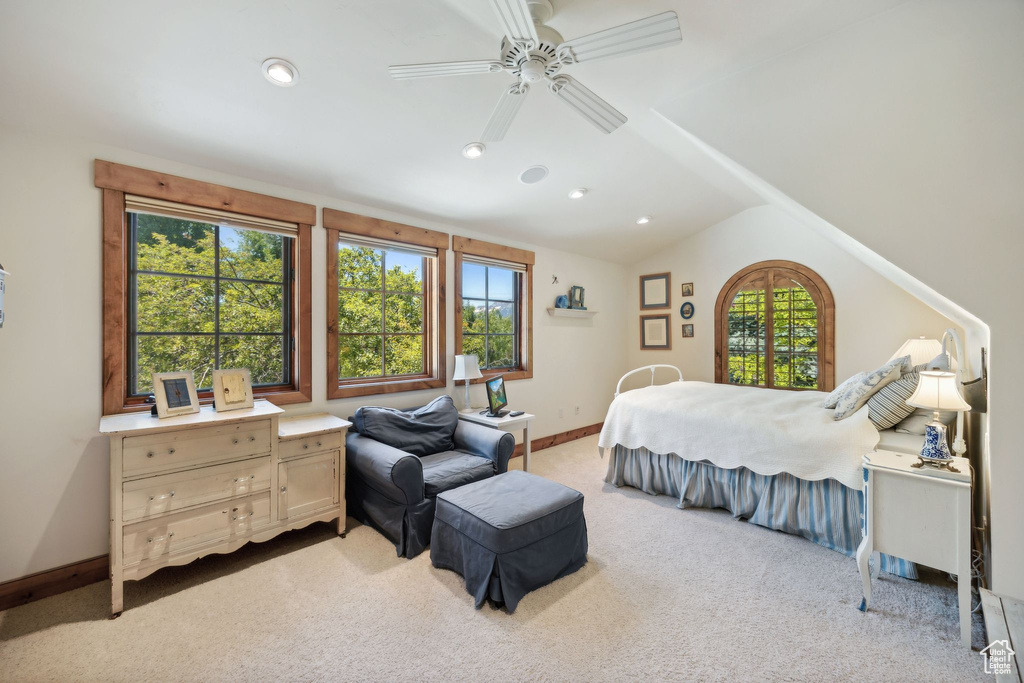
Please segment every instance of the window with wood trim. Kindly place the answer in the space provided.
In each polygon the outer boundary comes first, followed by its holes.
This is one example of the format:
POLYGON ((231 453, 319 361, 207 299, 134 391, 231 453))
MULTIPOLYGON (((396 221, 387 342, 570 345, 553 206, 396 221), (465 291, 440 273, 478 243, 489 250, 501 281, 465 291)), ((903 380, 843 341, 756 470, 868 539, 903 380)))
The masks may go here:
POLYGON ((444 330, 445 322, 445 256, 448 238, 446 234, 324 208, 324 225, 328 231, 328 395, 334 398, 446 387, 444 330))
POLYGON ((805 266, 789 261, 764 261, 741 270, 726 283, 717 299, 715 324, 716 382, 781 389, 830 391, 834 386, 834 301, 828 286, 819 275, 805 266))
POLYGON ((499 373, 509 380, 532 378, 532 271, 534 263, 533 252, 461 237, 454 237, 456 285, 456 354, 476 354, 484 379, 472 381, 480 382, 499 373))
POLYGON ((148 409, 152 372, 192 370, 201 402, 212 402, 212 369, 244 366, 251 371, 255 395, 281 404, 311 401, 310 312, 310 229, 315 220, 315 206, 97 160, 94 165, 95 185, 103 189, 104 345, 103 374, 103 409, 106 414, 148 409))

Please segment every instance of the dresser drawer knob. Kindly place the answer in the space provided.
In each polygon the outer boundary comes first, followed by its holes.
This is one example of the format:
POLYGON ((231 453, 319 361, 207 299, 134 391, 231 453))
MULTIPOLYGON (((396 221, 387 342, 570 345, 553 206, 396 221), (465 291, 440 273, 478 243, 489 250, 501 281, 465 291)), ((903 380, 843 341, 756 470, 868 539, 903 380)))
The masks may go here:
POLYGON ((175 493, 174 491, 170 491, 169 493, 158 496, 150 496, 148 500, 153 501, 162 500, 174 497, 175 493))
POLYGON ((254 436, 250 436, 249 439, 250 442, 254 442, 256 439, 256 437, 254 436))
POLYGON ((232 520, 235 521, 242 519, 244 520, 246 518, 251 517, 255 514, 253 513, 255 512, 251 511, 247 514, 236 515, 232 517, 232 520))
POLYGON ((285 486, 281 486, 280 489, 281 492, 284 493, 287 491, 287 487, 285 486))
POLYGON ((317 441, 316 444, 317 447, 321 447, 322 445, 320 441, 317 441))
POLYGON ((169 454, 173 454, 177 451, 173 448, 170 448, 169 450, 169 454))
POLYGON ((305 444, 303 444, 303 449, 307 449, 309 448, 309 444, 307 443, 305 444))
POLYGON ((151 451, 147 453, 147 457, 149 458, 153 458, 155 454, 153 454, 155 453, 151 451))
POLYGON ((172 531, 165 536, 157 537, 149 537, 147 540, 148 543, 152 543, 170 539, 175 535, 172 531))
POLYGON ((234 439, 233 440, 233 444, 237 445, 239 442, 240 441, 236 438, 234 439))

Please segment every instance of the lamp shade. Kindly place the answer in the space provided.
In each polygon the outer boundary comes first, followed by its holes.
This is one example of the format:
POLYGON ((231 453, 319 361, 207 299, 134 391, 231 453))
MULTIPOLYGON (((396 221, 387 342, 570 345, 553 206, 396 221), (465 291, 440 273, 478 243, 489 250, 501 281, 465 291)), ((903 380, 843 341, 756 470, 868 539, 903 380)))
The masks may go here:
POLYGON ((917 389, 908 400, 907 404, 912 406, 936 411, 941 410, 966 411, 970 410, 970 406, 963 398, 959 389, 956 374, 952 372, 934 371, 921 371, 917 389))
POLYGON ((455 366, 453 378, 454 381, 477 379, 483 377, 479 369, 478 360, 478 355, 455 355, 455 366))
POLYGON ((911 365, 915 366, 927 363, 933 359, 942 352, 942 344, 937 340, 920 337, 916 339, 908 339, 896 352, 889 360, 894 360, 901 357, 910 355, 911 360, 911 365))

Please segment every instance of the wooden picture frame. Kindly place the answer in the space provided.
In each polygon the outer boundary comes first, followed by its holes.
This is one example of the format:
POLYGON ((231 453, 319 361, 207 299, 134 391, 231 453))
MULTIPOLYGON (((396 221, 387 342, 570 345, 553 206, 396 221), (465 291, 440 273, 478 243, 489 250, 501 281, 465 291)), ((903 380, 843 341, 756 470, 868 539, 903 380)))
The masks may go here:
POLYGON ((220 412, 250 408, 254 408, 254 400, 250 370, 246 368, 239 369, 221 369, 213 371, 213 392, 215 411, 220 412))
POLYGON ((671 316, 667 314, 640 316, 640 332, 641 350, 671 350, 670 320, 671 316))
POLYGON ((671 308, 671 273, 660 273, 658 274, 641 275, 639 279, 640 301, 640 310, 671 308))
POLYGON ((688 283, 681 283, 681 297, 688 297, 693 296, 694 292, 693 287, 693 283, 692 282, 688 283))
POLYGON ((199 400, 192 371, 176 372, 152 373, 153 390, 159 419, 188 414, 198 413, 200 409, 199 400), (168 391, 173 391, 174 395, 169 398, 168 391))
POLYGON ((694 338, 694 324, 682 324, 682 338, 694 338))

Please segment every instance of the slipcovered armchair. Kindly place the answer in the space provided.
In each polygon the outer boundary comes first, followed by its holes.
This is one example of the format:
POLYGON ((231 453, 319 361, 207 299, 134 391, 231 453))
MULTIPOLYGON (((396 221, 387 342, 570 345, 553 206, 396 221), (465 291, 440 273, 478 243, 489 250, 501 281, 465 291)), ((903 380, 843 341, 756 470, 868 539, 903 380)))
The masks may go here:
POLYGON ((395 544, 399 557, 413 558, 429 546, 437 493, 506 472, 515 444, 515 438, 510 434, 460 420, 450 397, 442 396, 424 407, 411 411, 372 407, 360 408, 352 418, 353 430, 346 438, 346 468, 348 512, 351 516, 375 528, 395 544))

